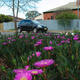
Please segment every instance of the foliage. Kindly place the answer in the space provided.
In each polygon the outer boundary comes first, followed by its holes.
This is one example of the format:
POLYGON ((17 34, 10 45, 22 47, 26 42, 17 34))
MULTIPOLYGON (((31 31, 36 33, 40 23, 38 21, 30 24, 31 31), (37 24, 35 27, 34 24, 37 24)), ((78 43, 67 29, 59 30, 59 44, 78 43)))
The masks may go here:
POLYGON ((80 34, 80 31, 75 28, 74 29, 72 32, 73 36, 75 34, 80 34))
POLYGON ((56 11, 56 16, 60 15, 60 14, 65 12, 72 13, 72 10, 68 8, 64 9, 65 8, 61 8, 56 11))
POLYGON ((55 17, 57 18, 55 19, 64 19, 62 20, 67 19, 77 19, 77 15, 73 13, 68 12, 64 12, 59 15, 55 17))
POLYGON ((26 13, 26 19, 32 19, 42 14, 37 11, 30 11, 26 13))
POLYGON ((72 18, 73 19, 77 19, 77 15, 73 13, 69 12, 62 12, 60 15, 56 16, 56 19, 58 19, 58 23, 63 26, 65 27, 66 26, 70 26, 72 18))
POLYGON ((13 20, 14 19, 6 15, 0 14, 0 23, 5 22, 9 22, 13 20))
POLYGON ((43 70, 45 75, 43 75, 43 74, 38 75, 34 76, 37 77, 33 80, 63 80, 79 80, 80 76, 80 45, 80 36, 78 35, 73 36, 70 34, 66 36, 63 34, 59 35, 55 35, 52 33, 35 33, 21 34, 15 33, 15 34, 11 36, 12 35, 5 36, 7 35, 0 35, 1 39, 0 44, 0 58, 4 64, 3 63, 1 67, 0 68, 1 80, 13 80, 15 76, 15 73, 12 71, 15 69, 24 69, 24 66, 29 65, 30 67, 30 69, 35 69, 37 68, 33 65, 34 63, 35 62, 40 61, 46 59, 52 59, 56 62, 50 66, 44 68, 43 70), (48 51, 44 50, 44 47, 48 47, 50 46, 54 48, 50 50, 50 47, 48 51), (38 57, 36 56, 35 52, 41 52, 41 55, 38 57), (39 46, 33 46, 38 42, 42 42, 42 44, 37 45, 39 46), (45 77, 46 75, 47 79, 45 79, 45 77), (34 52, 34 56, 32 55, 34 52))
POLYGON ((76 26, 73 31, 73 33, 79 33, 79 30, 76 29, 76 26))

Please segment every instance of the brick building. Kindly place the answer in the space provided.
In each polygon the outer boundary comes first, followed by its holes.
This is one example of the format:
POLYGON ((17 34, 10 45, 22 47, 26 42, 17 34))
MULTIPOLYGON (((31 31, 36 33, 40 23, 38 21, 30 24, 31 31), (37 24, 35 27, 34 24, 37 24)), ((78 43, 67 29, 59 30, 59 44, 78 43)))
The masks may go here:
MULTIPOLYGON (((67 4, 53 9, 43 12, 43 20, 50 20, 48 19, 52 20, 50 19, 55 19, 56 15, 56 11, 57 13, 60 9, 67 10, 65 9, 70 9, 71 11, 77 15, 78 15, 78 4, 77 0, 75 1, 77 2, 71 2, 67 4)), ((79 14, 80 12, 80 0, 79 1, 79 14)), ((79 15, 80 17, 80 14, 79 15)))

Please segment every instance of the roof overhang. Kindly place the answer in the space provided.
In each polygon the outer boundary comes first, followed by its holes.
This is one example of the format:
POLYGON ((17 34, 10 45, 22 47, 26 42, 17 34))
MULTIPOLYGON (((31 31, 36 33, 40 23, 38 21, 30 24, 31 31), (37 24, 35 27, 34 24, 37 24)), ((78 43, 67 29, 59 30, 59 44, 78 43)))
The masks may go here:
MULTIPOLYGON (((56 11, 48 11, 42 13, 44 14, 45 13, 49 13, 58 12, 58 10, 56 11)), ((78 8, 76 9, 70 9, 73 10, 78 10, 78 8)), ((80 8, 79 9, 80 11, 80 8)), ((63 11, 63 10, 62 9, 62 11, 63 11)))

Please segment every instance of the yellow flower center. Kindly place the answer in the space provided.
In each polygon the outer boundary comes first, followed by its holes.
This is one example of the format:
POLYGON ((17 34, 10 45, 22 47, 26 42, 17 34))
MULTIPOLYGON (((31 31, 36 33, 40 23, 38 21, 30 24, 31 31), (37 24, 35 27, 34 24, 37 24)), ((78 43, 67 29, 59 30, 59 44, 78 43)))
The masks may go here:
POLYGON ((46 64, 47 64, 47 62, 43 63, 46 64))
POLYGON ((25 77, 23 77, 19 80, 29 80, 25 77))
POLYGON ((17 71, 20 72, 24 72, 22 71, 17 71))
POLYGON ((45 63, 40 63, 43 64, 47 64, 47 62, 43 62, 45 63))
POLYGON ((32 73, 39 73, 36 71, 32 71, 32 73))

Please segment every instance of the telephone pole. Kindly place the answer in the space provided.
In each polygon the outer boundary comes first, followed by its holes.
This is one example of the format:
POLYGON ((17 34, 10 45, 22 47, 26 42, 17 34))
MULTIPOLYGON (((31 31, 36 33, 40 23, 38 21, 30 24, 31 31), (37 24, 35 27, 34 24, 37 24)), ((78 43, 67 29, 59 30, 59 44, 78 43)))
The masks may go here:
POLYGON ((78 27, 78 31, 79 29, 79 0, 77 0, 78 4, 78 23, 77 21, 78 27))

